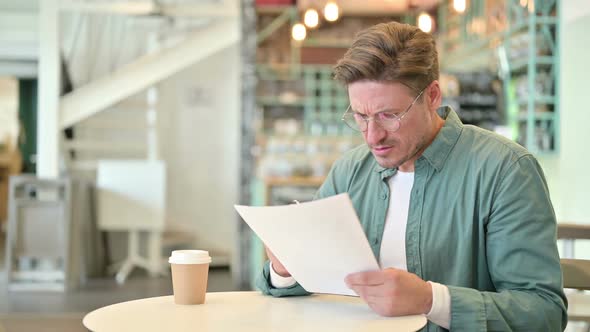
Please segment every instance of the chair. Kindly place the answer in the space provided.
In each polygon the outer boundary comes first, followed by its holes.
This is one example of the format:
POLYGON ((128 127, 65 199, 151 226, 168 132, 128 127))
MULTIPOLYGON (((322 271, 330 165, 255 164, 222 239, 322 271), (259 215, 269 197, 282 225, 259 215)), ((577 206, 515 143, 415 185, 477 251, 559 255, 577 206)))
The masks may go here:
MULTIPOLYGON (((561 263, 563 275, 564 288, 569 289, 575 289, 581 291, 565 292, 568 299, 568 321, 585 322, 586 324, 590 324, 590 295, 582 290, 590 290, 590 260, 572 259, 561 259, 561 263)), ((590 331, 590 327, 589 325, 588 331, 590 331)))
MULTIPOLYGON (((569 321, 585 322, 586 324, 590 324, 590 295, 583 291, 590 290, 590 260, 574 259, 574 244, 575 240, 590 240, 590 225, 586 225, 567 223, 560 223, 558 226, 557 238, 563 241, 563 256, 567 257, 560 260, 563 276, 563 286, 567 289, 574 289, 579 291, 567 292, 566 294, 569 303, 568 308, 568 317, 569 321)), ((590 331, 589 325, 588 331, 590 331)))
POLYGON ((579 224, 571 223, 558 223, 557 238, 558 239, 563 241, 563 256, 569 258, 574 258, 574 244, 575 240, 583 239, 584 240, 590 240, 590 225, 579 224))
POLYGON ((568 259, 564 258, 560 260, 563 274, 563 278, 564 288, 569 288, 581 290, 590 290, 590 260, 574 259, 568 259))

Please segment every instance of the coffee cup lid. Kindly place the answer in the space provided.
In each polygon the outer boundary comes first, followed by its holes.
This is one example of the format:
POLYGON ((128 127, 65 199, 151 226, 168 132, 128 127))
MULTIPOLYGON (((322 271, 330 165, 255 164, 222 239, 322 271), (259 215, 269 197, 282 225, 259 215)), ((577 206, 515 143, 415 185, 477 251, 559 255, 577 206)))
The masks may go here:
POLYGON ((172 253, 169 259, 169 263, 176 264, 205 264, 211 262, 211 258, 209 255, 208 251, 200 250, 176 250, 171 252, 172 253))

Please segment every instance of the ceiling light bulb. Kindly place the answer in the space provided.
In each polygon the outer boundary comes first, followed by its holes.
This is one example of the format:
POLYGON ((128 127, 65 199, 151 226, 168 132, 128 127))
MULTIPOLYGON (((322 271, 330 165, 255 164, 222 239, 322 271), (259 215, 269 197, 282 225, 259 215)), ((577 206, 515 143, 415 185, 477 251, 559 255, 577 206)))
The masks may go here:
POLYGON ((339 9, 338 5, 334 2, 329 2, 325 5, 324 10, 324 16, 327 21, 333 22, 339 19, 339 9))
POLYGON ((297 41, 303 41, 306 37, 306 29, 304 25, 300 23, 296 23, 292 28, 292 38, 297 41))
POLYGON ((453 3, 454 10, 458 13, 462 13, 465 12, 466 8, 466 0, 454 0, 453 3))
POLYGON ((432 17, 428 14, 423 12, 419 15, 418 20, 418 27, 423 31, 427 33, 431 32, 432 30, 433 22, 432 17))
POLYGON ((319 20, 319 15, 316 9, 309 9, 305 12, 304 17, 304 23, 307 27, 312 28, 314 28, 318 26, 319 20))

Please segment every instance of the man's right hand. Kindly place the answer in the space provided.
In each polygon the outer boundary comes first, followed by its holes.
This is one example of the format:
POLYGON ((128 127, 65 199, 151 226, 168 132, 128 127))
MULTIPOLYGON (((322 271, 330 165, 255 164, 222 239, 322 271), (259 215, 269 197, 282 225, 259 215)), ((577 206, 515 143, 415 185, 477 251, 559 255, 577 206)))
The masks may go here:
POLYGON ((269 248, 265 246, 266 253, 272 263, 272 267, 273 269, 279 276, 284 277, 290 277, 291 275, 286 269, 283 265, 270 250, 269 248))

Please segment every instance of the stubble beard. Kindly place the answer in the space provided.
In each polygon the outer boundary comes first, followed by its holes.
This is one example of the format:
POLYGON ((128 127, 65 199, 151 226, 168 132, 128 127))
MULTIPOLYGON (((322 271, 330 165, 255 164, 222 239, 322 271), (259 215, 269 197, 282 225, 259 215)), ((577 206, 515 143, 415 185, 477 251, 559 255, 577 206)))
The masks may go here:
MULTIPOLYGON (((398 168, 409 160, 413 158, 418 154, 424 151, 425 149, 426 140, 423 136, 422 138, 412 151, 400 160, 394 163, 389 161, 390 158, 386 158, 378 157, 373 153, 371 147, 369 146, 374 157, 376 161, 381 167, 388 168, 398 168)), ((397 144, 393 145, 397 147, 397 144)))

